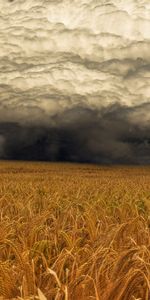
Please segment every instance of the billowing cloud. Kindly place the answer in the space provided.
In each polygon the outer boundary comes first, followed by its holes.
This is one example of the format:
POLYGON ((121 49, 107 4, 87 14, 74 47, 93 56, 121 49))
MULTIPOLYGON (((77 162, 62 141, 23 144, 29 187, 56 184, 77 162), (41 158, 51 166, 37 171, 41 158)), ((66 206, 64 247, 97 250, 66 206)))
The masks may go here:
POLYGON ((65 0, 61 1, 23 0, 6 1, 1 0, 0 5, 0 106, 0 150, 0 156, 10 158, 42 159, 57 160, 72 160, 100 162, 123 162, 146 163, 150 162, 149 146, 150 128, 150 50, 150 5, 147 0, 111 0, 107 1, 99 0, 65 0), (137 152, 136 159, 134 154, 135 150, 137 152))

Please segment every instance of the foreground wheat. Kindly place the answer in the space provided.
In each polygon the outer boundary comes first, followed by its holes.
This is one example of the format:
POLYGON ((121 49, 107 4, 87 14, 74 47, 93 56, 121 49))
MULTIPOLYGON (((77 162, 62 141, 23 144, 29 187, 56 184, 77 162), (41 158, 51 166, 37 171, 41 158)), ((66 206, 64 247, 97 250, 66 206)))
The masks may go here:
POLYGON ((83 165, 27 163, 1 162, 0 171, 0 299, 13 299, 68 300, 86 300, 90 299, 103 300, 131 300, 139 299, 150 300, 150 222, 149 218, 150 198, 150 168, 123 167, 111 168, 83 165))

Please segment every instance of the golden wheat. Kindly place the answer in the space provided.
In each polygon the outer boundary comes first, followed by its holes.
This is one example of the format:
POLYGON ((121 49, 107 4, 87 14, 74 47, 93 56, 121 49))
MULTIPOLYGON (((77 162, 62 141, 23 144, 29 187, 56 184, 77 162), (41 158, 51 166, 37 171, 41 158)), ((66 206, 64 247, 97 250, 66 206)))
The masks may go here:
POLYGON ((69 164, 9 162, 1 162, 0 169, 0 299, 70 300, 135 300, 139 299, 150 300, 150 167, 108 167, 91 165, 69 164))

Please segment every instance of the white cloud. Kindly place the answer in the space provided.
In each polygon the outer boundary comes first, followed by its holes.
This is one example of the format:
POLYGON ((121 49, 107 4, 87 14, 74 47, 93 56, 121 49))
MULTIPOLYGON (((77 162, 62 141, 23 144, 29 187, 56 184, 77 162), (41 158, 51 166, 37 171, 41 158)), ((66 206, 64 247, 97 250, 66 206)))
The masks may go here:
MULTIPOLYGON (((150 53, 149 49, 150 41, 150 6, 146 0, 112 0, 108 1, 100 0, 78 0, 48 1, 36 0, 16 0, 12 2, 1 0, 0 5, 0 79, 1 90, 0 99, 0 110, 1 120, 15 120, 21 122, 29 121, 40 122, 47 122, 51 116, 64 110, 80 104, 84 106, 99 109, 104 106, 117 103, 133 107, 150 101, 150 82, 149 69, 150 53)), ((144 110, 140 116, 144 117, 144 110)))

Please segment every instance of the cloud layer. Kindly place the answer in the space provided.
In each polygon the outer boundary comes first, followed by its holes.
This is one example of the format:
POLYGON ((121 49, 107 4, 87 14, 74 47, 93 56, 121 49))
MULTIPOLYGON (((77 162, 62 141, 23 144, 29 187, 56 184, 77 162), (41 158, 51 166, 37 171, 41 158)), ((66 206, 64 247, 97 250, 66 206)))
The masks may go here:
POLYGON ((9 1, 1 0, 0 5, 0 95, 0 157, 10 158, 83 161, 102 162, 150 163, 150 62, 150 5, 147 0, 112 0, 108 1, 100 0, 65 0, 61 1, 35 0, 19 0, 9 1))

